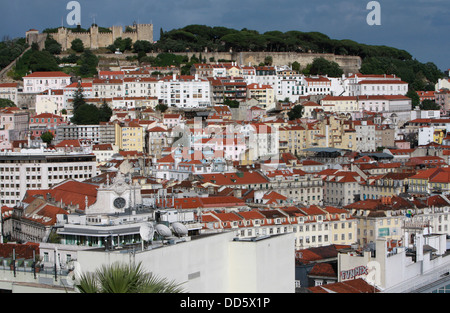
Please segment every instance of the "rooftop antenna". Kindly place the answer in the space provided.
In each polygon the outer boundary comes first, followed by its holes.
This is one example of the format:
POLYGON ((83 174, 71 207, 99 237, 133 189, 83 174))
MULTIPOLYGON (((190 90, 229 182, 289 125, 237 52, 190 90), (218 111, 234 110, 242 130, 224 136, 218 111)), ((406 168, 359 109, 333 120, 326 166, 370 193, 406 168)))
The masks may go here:
POLYGON ((184 224, 177 222, 176 222, 171 225, 174 232, 178 237, 182 237, 187 235, 188 234, 188 230, 186 226, 184 224))
POLYGON ((95 24, 96 26, 95 17, 98 15, 96 14, 91 14, 91 18, 93 19, 93 24, 95 24))
POLYGON ((163 242, 164 244, 164 239, 166 239, 172 236, 172 232, 171 232, 170 228, 163 224, 157 224, 155 228, 156 233, 163 238, 163 242))
POLYGON ((150 241, 150 243, 153 239, 153 235, 154 237, 155 230, 152 224, 150 223, 145 223, 147 224, 143 224, 140 228, 140 234, 142 241, 142 251, 144 251, 144 245, 145 241, 150 241))

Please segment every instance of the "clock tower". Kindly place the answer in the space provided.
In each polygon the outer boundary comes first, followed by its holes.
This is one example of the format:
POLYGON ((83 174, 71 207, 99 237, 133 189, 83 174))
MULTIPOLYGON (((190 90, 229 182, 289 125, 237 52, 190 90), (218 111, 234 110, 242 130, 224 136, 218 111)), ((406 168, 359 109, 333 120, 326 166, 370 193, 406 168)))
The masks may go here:
POLYGON ((119 171, 112 180, 108 179, 106 183, 99 186, 97 193, 97 201, 86 209, 86 215, 99 214, 109 214, 124 213, 126 209, 132 208, 142 204, 141 187, 138 183, 133 183, 131 179, 128 179, 119 171))

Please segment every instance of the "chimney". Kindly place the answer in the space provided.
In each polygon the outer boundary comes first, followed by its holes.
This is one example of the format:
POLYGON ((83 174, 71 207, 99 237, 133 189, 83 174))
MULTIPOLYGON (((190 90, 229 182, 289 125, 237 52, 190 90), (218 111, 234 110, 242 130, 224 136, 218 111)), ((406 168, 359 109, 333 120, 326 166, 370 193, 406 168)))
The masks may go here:
POLYGON ((424 257, 423 252, 424 239, 422 234, 418 234, 415 236, 416 246, 416 262, 418 262, 423 261, 424 257))

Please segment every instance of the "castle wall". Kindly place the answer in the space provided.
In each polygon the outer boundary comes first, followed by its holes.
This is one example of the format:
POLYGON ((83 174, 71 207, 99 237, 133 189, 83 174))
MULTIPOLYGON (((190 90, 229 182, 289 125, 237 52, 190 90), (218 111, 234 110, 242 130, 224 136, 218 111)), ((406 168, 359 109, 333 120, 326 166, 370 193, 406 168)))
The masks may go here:
MULTIPOLYGON (((206 58, 207 62, 212 57, 215 61, 222 60, 232 60, 242 65, 247 65, 258 66, 260 63, 264 63, 266 56, 272 56, 272 65, 278 66, 291 64, 296 61, 300 64, 302 70, 305 67, 313 62, 315 58, 324 58, 327 60, 338 63, 343 70, 345 74, 354 73, 358 73, 362 63, 360 56, 343 56, 331 54, 307 53, 285 52, 242 52, 238 53, 228 52, 202 52, 201 54, 202 58, 206 58)), ((187 55, 190 59, 194 54, 197 57, 201 56, 199 52, 190 52, 188 53, 173 53, 179 55, 187 55)), ((156 53, 148 55, 155 56, 158 54, 156 53)))
POLYGON ((70 48, 72 41, 76 39, 81 39, 86 49, 87 48, 92 49, 105 48, 113 44, 116 39, 120 37, 124 39, 129 38, 134 42, 138 40, 146 40, 153 43, 153 24, 138 24, 136 27, 136 31, 132 32, 124 32, 122 26, 114 26, 110 28, 111 32, 101 33, 98 31, 98 27, 91 27, 88 33, 81 33, 73 32, 65 28, 59 28, 58 33, 52 34, 53 38, 59 43, 61 44, 63 52, 70 48))

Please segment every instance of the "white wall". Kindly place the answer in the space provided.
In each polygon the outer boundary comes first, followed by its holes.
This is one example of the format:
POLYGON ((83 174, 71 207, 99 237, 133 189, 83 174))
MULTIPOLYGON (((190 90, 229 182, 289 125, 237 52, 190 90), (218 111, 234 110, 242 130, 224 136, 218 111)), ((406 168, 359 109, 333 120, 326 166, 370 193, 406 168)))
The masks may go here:
POLYGON ((250 292, 294 292, 295 271, 293 237, 289 235, 273 237, 257 242, 233 242, 235 232, 227 232, 186 242, 142 252, 138 250, 134 257, 129 253, 82 251, 78 252, 78 258, 82 271, 93 271, 103 264, 109 264, 117 261, 128 262, 141 262, 144 269, 155 274, 180 283, 186 292, 197 293, 226 293, 243 291, 250 292), (254 266, 254 271, 245 273, 254 266))
POLYGON ((236 293, 277 293, 294 292, 295 280, 295 258, 294 235, 292 233, 275 237, 254 242, 244 241, 237 241, 229 243, 230 251, 230 291, 236 293), (286 254, 286 250, 291 252, 286 254))

